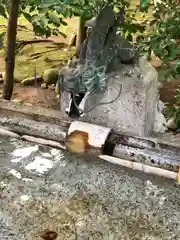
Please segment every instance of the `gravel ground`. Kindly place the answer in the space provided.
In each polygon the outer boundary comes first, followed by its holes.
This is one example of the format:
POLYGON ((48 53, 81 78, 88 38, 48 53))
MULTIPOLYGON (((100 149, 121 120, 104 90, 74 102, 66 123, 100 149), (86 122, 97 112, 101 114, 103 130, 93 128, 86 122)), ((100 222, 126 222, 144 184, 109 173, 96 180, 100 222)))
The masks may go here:
POLYGON ((87 240, 102 240, 130 240, 159 240, 180 239, 180 188, 175 182, 158 177, 147 175, 110 164, 94 158, 84 158, 77 156, 73 156, 68 153, 53 149, 11 139, 0 139, 0 209, 0 239, 6 240, 56 240, 87 240))

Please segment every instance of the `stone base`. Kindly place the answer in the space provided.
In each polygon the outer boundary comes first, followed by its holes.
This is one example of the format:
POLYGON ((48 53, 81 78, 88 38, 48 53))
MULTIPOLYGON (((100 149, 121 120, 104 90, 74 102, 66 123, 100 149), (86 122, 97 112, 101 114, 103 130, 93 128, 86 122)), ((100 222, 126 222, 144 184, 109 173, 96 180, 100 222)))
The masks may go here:
MULTIPOLYGON (((108 87, 106 93, 102 96, 95 96, 89 99, 87 103, 87 109, 91 107, 95 104, 101 102, 109 102, 114 99, 115 99, 119 92, 122 84, 122 90, 119 98, 115 102, 108 104, 101 105, 94 108, 91 112, 84 115, 78 120, 83 121, 113 128, 114 130, 124 132, 138 136, 150 136, 154 132, 163 132, 167 129, 165 126, 166 122, 164 117, 158 108, 159 106, 159 96, 158 87, 159 87, 157 71, 153 68, 147 60, 142 57, 139 61, 139 66, 132 66, 126 65, 122 67, 122 69, 115 73, 116 76, 109 78, 108 87)), ((68 106, 69 102, 66 93, 62 93, 61 102, 62 112, 68 106)))

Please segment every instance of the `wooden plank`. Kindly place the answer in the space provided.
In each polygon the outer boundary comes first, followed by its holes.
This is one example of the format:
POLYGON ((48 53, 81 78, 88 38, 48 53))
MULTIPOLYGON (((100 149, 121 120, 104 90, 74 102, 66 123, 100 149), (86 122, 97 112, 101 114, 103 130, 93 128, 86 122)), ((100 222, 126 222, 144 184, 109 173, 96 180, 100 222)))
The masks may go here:
POLYGON ((69 119, 60 112, 62 111, 53 110, 46 108, 39 107, 26 104, 18 103, 17 103, 10 101, 0 100, 0 116, 3 117, 13 117, 24 118, 40 122, 46 122, 51 124, 55 124, 63 126, 68 126, 71 121, 70 119, 69 119))

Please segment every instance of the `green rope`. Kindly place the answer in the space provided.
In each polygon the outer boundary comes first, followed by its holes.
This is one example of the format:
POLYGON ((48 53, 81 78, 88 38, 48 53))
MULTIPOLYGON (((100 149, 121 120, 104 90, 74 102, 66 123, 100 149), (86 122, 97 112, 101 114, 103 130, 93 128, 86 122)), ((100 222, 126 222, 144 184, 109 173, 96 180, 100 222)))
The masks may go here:
MULTIPOLYGON (((90 112, 94 109, 99 106, 106 105, 110 104, 116 101, 120 97, 122 90, 122 84, 120 84, 120 89, 117 96, 115 97, 116 98, 108 102, 101 102, 97 104, 96 104, 87 110, 85 111, 79 108, 79 107, 76 102, 75 98, 75 94, 76 93, 72 92, 73 96, 73 102, 75 106, 79 111, 80 115, 82 114, 86 114, 90 112)), ((95 93, 89 93, 88 97, 89 97, 95 93)))
MULTIPOLYGON (((82 68, 78 69, 73 69, 73 73, 69 81, 68 79, 64 82, 64 77, 61 73, 59 76, 58 83, 60 86, 60 90, 63 91, 71 92, 72 94, 72 99, 76 108, 78 109, 81 114, 90 112, 95 108, 102 105, 110 104, 116 101, 119 97, 121 93, 122 89, 122 85, 121 84, 120 89, 118 95, 112 101, 106 102, 101 102, 93 106, 86 111, 80 109, 75 99, 75 95, 79 93, 85 93, 84 97, 86 101, 85 102, 89 99, 88 98, 96 94, 100 94, 105 93, 105 92, 107 88, 108 77, 106 73, 107 65, 109 65, 104 63, 104 65, 102 66, 97 66, 97 60, 93 62, 86 59, 86 61, 82 68)), ((135 49, 131 49, 125 48, 121 50, 123 51, 121 52, 127 52, 128 50, 129 56, 134 57, 135 55, 135 49)), ((107 58, 106 61, 108 63, 111 61, 112 57, 111 58, 107 58)))

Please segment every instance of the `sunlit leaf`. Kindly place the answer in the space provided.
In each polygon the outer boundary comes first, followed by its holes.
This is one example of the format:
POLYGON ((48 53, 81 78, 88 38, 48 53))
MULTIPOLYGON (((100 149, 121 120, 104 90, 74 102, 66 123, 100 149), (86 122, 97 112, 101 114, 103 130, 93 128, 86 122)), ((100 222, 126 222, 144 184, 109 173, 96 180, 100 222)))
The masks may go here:
POLYGON ((147 11, 147 10, 149 6, 149 1, 151 0, 140 0, 140 11, 147 11))
POLYGON ((54 12, 49 12, 49 20, 54 24, 57 26, 60 26, 60 19, 58 15, 54 12))

